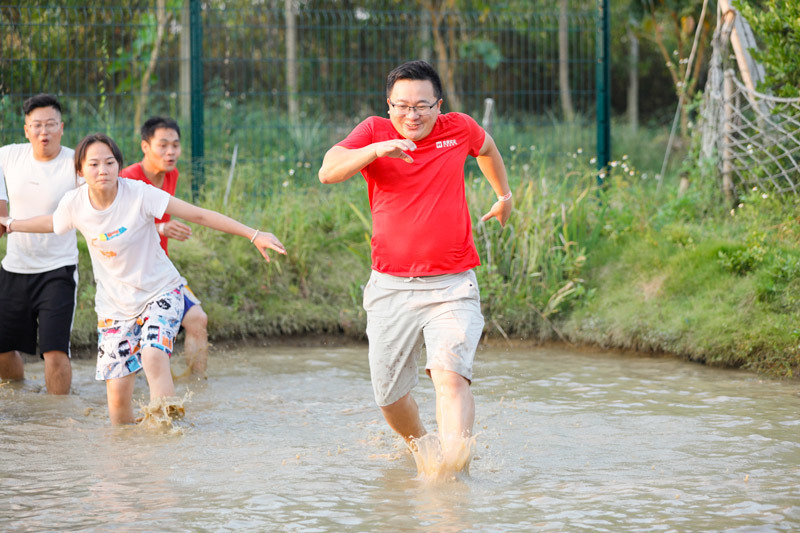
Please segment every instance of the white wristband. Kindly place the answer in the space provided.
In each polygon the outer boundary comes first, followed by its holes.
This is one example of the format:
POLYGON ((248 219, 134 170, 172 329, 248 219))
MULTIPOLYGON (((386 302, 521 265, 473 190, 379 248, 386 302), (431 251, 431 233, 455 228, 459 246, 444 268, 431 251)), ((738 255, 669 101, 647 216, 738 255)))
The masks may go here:
POLYGON ((157 224, 157 232, 161 235, 163 236, 164 235, 164 231, 165 223, 162 222, 162 223, 157 224))
POLYGON ((500 201, 504 202, 510 200, 512 197, 512 193, 510 190, 507 194, 500 196, 497 197, 498 201, 500 201))
POLYGON ((11 223, 15 220, 13 217, 9 217, 6 223, 6 229, 8 233, 10 233, 12 232, 11 227, 11 223))
POLYGON ((251 243, 255 243, 254 242, 260 230, 256 229, 253 235, 250 240, 251 243))

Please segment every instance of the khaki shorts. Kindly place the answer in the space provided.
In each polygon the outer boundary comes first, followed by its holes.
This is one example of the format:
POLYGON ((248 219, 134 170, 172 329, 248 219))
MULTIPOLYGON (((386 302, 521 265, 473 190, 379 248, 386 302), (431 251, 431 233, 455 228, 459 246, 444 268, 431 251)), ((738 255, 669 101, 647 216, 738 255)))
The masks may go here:
POLYGON ((456 274, 409 278, 397 277, 373 271, 364 291, 363 306, 367 313, 367 333, 369 340, 369 359, 374 396, 378 406, 390 405, 405 396, 418 383, 419 375, 417 364, 424 343, 427 353, 426 370, 447 370, 455 372, 471 381, 474 355, 483 330, 484 320, 481 312, 478 286, 474 271, 470 270, 456 274))

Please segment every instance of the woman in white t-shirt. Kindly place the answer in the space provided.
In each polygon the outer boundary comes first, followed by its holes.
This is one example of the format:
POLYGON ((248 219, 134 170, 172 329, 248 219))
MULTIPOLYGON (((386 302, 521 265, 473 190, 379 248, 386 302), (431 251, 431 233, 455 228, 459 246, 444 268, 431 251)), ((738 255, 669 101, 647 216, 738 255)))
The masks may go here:
POLYGON ((50 233, 62 234, 77 228, 87 240, 97 286, 95 307, 98 317, 98 354, 96 379, 106 381, 109 416, 113 424, 134 423, 132 401, 135 373, 143 367, 149 386, 151 399, 174 396, 174 386, 169 366, 173 342, 180 326, 183 304, 181 277, 160 246, 154 220, 167 214, 221 231, 250 239, 268 262, 268 248, 285 255, 285 248, 274 235, 251 228, 217 212, 197 207, 142 182, 119 178, 118 173, 123 163, 122 155, 114 140, 103 134, 93 134, 84 138, 75 149, 76 173, 86 181, 82 186, 65 194, 54 213, 24 220, 0 217, 0 222, 11 232, 50 233))

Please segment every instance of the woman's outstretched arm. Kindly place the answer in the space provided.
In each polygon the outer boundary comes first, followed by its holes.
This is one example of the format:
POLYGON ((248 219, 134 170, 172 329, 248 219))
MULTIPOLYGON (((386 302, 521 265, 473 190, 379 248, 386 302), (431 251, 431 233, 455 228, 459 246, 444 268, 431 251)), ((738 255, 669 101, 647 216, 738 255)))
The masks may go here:
POLYGON ((51 233, 54 231, 53 226, 53 217, 51 213, 50 215, 43 215, 26 219, 16 219, 9 217, 0 217, 0 222, 6 229, 8 233, 18 232, 31 233, 51 233))
POLYGON ((285 255, 286 251, 281 242, 271 233, 263 232, 245 225, 227 216, 211 210, 199 207, 174 197, 170 197, 166 212, 170 215, 223 232, 244 237, 254 243, 266 260, 271 261, 266 251, 271 249, 285 255))

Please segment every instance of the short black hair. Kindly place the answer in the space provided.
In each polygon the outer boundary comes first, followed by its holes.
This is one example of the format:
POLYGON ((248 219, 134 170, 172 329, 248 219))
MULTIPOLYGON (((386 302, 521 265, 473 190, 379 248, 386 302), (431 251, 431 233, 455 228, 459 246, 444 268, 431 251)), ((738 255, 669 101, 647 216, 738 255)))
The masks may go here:
POLYGON ((23 111, 25 116, 29 115, 34 110, 38 108, 51 107, 55 108, 62 115, 62 109, 60 104, 56 97, 50 94, 46 94, 42 93, 29 98, 23 102, 23 111))
POLYGON ((422 60, 414 60, 402 64, 392 70, 387 76, 386 91, 387 98, 389 98, 393 87, 396 81, 405 79, 410 80, 427 80, 432 83, 437 101, 442 98, 442 86, 440 78, 434 67, 427 62, 422 60))
POLYGON ((175 120, 167 117, 154 116, 145 121, 140 130, 142 140, 149 143, 152 138, 155 134, 156 130, 162 128, 175 130, 180 138, 181 134, 179 126, 175 120))
POLYGON ((74 159, 75 169, 77 173, 81 172, 82 165, 86 157, 86 153, 90 145, 100 142, 107 145, 110 149, 113 155, 117 161, 121 170, 123 167, 123 158, 122 153, 117 144, 108 136, 102 133, 96 133, 85 136, 79 143, 74 152, 74 159))

